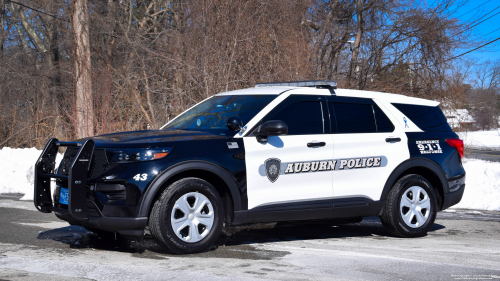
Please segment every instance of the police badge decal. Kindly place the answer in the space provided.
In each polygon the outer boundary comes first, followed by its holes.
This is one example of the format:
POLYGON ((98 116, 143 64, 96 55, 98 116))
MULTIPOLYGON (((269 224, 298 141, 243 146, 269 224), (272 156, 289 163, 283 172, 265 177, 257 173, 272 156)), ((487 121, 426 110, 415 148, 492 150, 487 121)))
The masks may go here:
POLYGON ((278 179, 281 169, 281 160, 276 158, 270 158, 266 160, 265 161, 265 168, 266 174, 268 179, 273 183, 278 179))

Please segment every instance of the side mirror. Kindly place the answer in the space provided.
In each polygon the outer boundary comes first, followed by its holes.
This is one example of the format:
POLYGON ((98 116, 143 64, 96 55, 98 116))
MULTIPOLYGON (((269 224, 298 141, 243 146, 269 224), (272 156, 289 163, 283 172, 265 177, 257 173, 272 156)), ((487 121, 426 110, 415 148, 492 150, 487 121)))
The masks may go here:
POLYGON ((288 131, 288 127, 285 122, 284 122, 280 120, 270 120, 259 126, 259 127, 254 134, 256 137, 258 142, 263 143, 267 142, 267 140, 268 136, 272 136, 287 135, 288 131))
POLYGON ((239 117, 233 116, 234 117, 230 117, 227 122, 227 126, 230 130, 235 131, 240 131, 243 126, 243 122, 239 117))

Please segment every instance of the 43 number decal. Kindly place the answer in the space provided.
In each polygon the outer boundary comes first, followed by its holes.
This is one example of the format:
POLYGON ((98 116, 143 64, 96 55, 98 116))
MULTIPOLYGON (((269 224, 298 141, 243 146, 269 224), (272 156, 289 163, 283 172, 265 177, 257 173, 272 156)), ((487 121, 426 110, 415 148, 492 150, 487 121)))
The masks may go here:
POLYGON ((148 176, 148 175, 144 173, 145 174, 138 174, 133 177, 134 180, 137 181, 146 181, 148 176))

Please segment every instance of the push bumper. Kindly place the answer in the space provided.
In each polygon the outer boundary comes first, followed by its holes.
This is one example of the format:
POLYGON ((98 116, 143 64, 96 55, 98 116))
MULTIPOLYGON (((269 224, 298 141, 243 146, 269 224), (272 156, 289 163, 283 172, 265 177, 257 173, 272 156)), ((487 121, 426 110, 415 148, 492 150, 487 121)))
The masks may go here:
POLYGON ((141 236, 147 224, 148 217, 108 217, 104 216, 93 202, 87 200, 87 183, 89 183, 87 176, 94 149, 94 142, 90 139, 82 143, 76 142, 60 142, 54 138, 49 140, 41 155, 36 163, 35 170, 34 203, 36 208, 41 212, 48 213, 55 212, 57 217, 72 224, 78 225, 111 232, 116 232, 125 235, 141 236), (54 173, 55 169, 55 158, 59 147, 79 147, 79 150, 71 165, 67 176, 54 173), (68 208, 60 208, 55 205, 51 197, 51 188, 50 183, 51 179, 56 179, 65 183, 68 188, 68 208))
POLYGON ((461 200, 462 199, 465 188, 465 174, 461 177, 450 180, 449 181, 450 192, 451 193, 444 194, 442 210, 446 209, 454 205, 458 204, 461 200))

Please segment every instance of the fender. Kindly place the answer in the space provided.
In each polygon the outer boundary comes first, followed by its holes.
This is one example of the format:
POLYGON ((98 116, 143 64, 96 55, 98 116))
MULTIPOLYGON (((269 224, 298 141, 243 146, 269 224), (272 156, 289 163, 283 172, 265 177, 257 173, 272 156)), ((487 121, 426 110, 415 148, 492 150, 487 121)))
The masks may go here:
POLYGON ((421 167, 426 168, 436 174, 442 184, 444 193, 449 193, 449 187, 447 178, 445 173, 439 165, 433 161, 425 158, 412 158, 403 162, 397 167, 396 167, 387 180, 383 190, 381 196, 380 200, 386 200, 389 193, 392 187, 395 183, 399 176, 407 170, 414 167, 421 167))
POLYGON ((138 217, 148 217, 150 208, 154 202, 152 202, 156 194, 167 180, 179 173, 190 170, 203 170, 214 173, 222 179, 228 185, 234 204, 234 211, 240 211, 242 206, 241 201, 241 195, 235 179, 231 174, 218 165, 207 161, 197 160, 190 160, 192 161, 187 161, 176 164, 163 171, 152 181, 150 186, 145 191, 139 204, 138 217))

